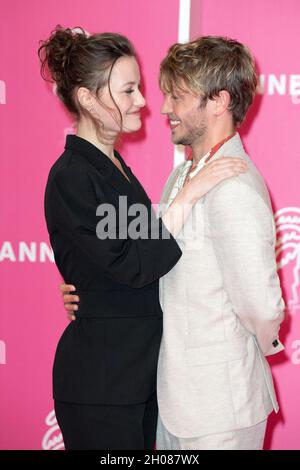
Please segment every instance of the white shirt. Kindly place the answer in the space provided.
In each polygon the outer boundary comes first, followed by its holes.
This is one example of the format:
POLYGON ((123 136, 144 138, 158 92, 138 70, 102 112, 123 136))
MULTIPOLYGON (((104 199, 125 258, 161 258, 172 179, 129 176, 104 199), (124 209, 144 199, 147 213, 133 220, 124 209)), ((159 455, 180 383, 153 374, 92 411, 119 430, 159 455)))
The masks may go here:
MULTIPOLYGON (((168 206, 172 203, 178 193, 182 188, 188 173, 192 165, 193 161, 191 160, 187 160, 184 165, 183 165, 178 178, 177 179, 172 189, 168 203, 168 206)), ((196 166, 196 167, 189 175, 190 179, 194 177, 205 165, 205 161, 208 156, 209 156, 210 152, 207 152, 200 160, 196 166)))

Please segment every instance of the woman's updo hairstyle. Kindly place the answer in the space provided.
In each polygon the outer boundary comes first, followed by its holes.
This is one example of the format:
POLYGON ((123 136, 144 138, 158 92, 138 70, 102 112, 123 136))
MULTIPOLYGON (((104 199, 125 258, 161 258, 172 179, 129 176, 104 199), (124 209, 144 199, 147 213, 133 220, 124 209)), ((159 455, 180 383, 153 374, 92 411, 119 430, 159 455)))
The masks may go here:
POLYGON ((120 113, 111 93, 110 86, 110 76, 115 63, 120 57, 136 57, 135 51, 129 40, 124 36, 114 33, 106 33, 89 35, 80 27, 72 29, 58 25, 47 40, 41 42, 38 52, 41 63, 41 75, 46 81, 55 82, 57 87, 56 93, 68 110, 78 120, 82 114, 90 118, 99 132, 102 124, 87 110, 82 107, 77 98, 77 90, 81 87, 88 88, 99 100, 99 93, 104 86, 108 84, 110 95, 121 117, 120 113))

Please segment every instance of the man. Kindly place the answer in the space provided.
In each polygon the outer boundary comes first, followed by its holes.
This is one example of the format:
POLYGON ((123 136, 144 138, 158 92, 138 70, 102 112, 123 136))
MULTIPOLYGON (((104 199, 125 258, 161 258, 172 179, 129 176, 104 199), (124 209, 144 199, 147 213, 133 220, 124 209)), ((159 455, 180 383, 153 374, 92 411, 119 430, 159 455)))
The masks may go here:
POLYGON ((220 37, 203 37, 187 44, 173 44, 161 65, 160 83, 165 96, 162 112, 169 117, 173 143, 190 146, 192 150, 192 161, 185 162, 173 171, 164 189, 160 204, 168 206, 180 188, 208 162, 223 156, 240 156, 246 160, 249 171, 220 184, 197 203, 177 240, 183 252, 182 257, 174 268, 161 279, 160 293, 164 319, 164 330, 158 365, 158 390, 159 418, 157 440, 157 449, 262 449, 267 416, 274 409, 277 413, 278 407, 270 371, 265 355, 273 354, 283 349, 277 337, 284 310, 274 254, 275 234, 272 210, 267 189, 261 176, 245 152, 236 127, 241 124, 254 97, 257 83, 254 61, 248 49, 238 42, 220 37))
POLYGON ((157 449, 198 449, 262 449, 267 417, 272 410, 279 411, 270 369, 264 356, 280 352, 283 348, 278 338, 279 327, 284 317, 284 309, 274 255, 275 231, 271 206, 268 193, 262 178, 245 152, 236 128, 242 123, 255 95, 257 80, 253 58, 245 46, 235 41, 219 37, 203 37, 189 43, 173 45, 161 65, 160 84, 165 96, 162 112, 169 117, 173 143, 192 147, 192 159, 178 166, 167 181, 161 200, 161 214, 171 204, 177 193, 205 164, 223 156, 234 157, 239 156, 246 160, 250 171, 221 183, 195 205, 177 239, 183 254, 176 266, 162 278, 160 287, 161 303, 164 314, 164 330, 158 365, 158 392, 159 418, 157 436, 157 449))

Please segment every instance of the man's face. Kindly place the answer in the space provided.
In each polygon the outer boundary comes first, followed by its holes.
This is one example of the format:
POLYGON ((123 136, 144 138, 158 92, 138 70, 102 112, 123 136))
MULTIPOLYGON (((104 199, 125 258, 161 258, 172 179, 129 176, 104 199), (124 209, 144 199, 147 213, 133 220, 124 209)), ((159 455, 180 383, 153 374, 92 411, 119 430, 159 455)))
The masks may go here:
POLYGON ((164 94, 164 100, 161 110, 162 114, 166 114, 169 119, 172 136, 172 142, 175 144, 180 144, 189 146, 193 146, 202 140, 206 134, 208 125, 208 115, 206 106, 201 106, 201 97, 196 95, 189 91, 176 90, 173 94, 169 93, 164 94))

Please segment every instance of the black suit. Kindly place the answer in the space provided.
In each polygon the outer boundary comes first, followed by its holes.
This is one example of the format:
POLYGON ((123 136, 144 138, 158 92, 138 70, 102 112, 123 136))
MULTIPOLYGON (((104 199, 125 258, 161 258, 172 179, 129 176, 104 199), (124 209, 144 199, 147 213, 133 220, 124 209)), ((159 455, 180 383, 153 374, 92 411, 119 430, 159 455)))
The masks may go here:
MULTIPOLYGON (((66 328, 59 342, 55 357, 53 378, 54 398, 61 402, 95 405, 125 405, 145 403, 156 389, 156 368, 162 329, 162 313, 159 301, 159 279, 173 267, 181 256, 181 251, 172 236, 162 239, 167 232, 160 219, 155 222, 160 230, 160 237, 156 239, 112 239, 100 240, 96 235, 96 226, 100 219, 95 212, 100 203, 108 203, 115 206, 118 221, 118 196, 127 196, 128 204, 143 203, 151 214, 151 203, 142 187, 116 151, 116 155, 129 179, 130 184, 107 156, 89 142, 76 136, 67 136, 65 151, 52 167, 48 180, 45 197, 45 210, 47 225, 58 268, 66 282, 74 284, 80 297, 80 303, 77 319, 66 328)), ((118 225, 117 232, 125 228, 118 225)))

